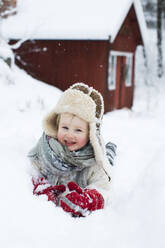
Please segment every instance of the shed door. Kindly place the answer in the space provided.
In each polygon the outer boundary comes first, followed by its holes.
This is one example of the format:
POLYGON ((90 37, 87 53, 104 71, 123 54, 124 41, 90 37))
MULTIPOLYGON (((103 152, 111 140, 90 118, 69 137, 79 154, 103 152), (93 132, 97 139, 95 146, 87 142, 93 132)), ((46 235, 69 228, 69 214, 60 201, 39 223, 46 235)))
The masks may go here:
POLYGON ((132 86, 132 54, 128 53, 116 53, 111 52, 110 57, 109 70, 108 87, 110 91, 114 91, 114 99, 113 106, 115 109, 119 109, 125 107, 129 107, 131 106, 129 102, 130 96, 130 90, 129 90, 132 86))

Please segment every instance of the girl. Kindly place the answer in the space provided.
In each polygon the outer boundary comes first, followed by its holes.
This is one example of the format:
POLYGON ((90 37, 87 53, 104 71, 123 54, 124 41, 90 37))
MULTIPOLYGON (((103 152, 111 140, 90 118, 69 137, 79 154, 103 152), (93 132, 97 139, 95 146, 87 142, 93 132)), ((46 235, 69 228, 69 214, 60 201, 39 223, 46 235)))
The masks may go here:
POLYGON ((100 93, 87 85, 82 83, 76 83, 64 92, 58 102, 54 110, 46 116, 43 122, 43 126, 44 132, 37 145, 30 151, 28 155, 33 166, 37 169, 38 177, 32 179, 34 187, 33 193, 37 195, 46 194, 49 200, 53 201, 57 206, 61 206, 65 212, 69 212, 74 216, 85 216, 95 210, 104 208, 104 202, 109 191, 110 179, 110 164, 113 165, 116 147, 115 145, 109 142, 105 148, 100 132, 101 123, 104 111, 104 104, 103 99, 100 93))

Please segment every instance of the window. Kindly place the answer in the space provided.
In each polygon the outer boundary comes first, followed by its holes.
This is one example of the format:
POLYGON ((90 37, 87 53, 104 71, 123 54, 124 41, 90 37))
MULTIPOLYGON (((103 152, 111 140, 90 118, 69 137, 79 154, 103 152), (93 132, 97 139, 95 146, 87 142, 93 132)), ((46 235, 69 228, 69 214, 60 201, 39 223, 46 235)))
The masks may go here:
POLYGON ((132 85, 132 56, 126 56, 126 62, 124 70, 125 78, 125 85, 128 87, 132 85))
POLYGON ((115 90, 116 86, 116 62, 117 58, 116 55, 110 54, 109 59, 109 63, 108 78, 108 89, 111 90, 115 90))
POLYGON ((108 89, 111 90, 115 90, 116 88, 116 75, 118 72, 121 76, 120 80, 124 83, 126 87, 130 87, 132 84, 132 58, 133 54, 129 52, 115 51, 112 50, 109 55, 109 59, 108 78, 108 89), (123 61, 124 65, 122 67, 121 63, 122 65, 121 61, 123 61), (119 65, 117 69, 117 60, 119 65))

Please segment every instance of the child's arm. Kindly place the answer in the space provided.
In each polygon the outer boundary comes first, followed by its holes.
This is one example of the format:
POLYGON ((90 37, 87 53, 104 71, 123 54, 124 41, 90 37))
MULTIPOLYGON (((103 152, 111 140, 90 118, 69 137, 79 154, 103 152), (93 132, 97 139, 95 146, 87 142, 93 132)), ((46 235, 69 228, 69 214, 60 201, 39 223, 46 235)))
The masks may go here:
POLYGON ((95 164, 91 169, 89 172, 88 177, 87 184, 87 188, 90 189, 95 189, 103 196, 105 204, 104 205, 105 207, 109 205, 111 198, 110 196, 112 192, 112 179, 110 178, 113 178, 113 168, 109 163, 110 171, 108 175, 105 170, 100 166, 97 164, 95 164))
POLYGON ((98 188, 102 190, 109 190, 111 178, 109 177, 112 175, 107 175, 107 174, 103 168, 101 168, 97 165, 93 167, 90 172, 89 175, 87 182, 88 183, 87 187, 90 188, 98 188))
POLYGON ((31 164, 37 171, 40 175, 45 176, 47 175, 47 172, 45 166, 41 162, 39 158, 40 157, 39 154, 39 144, 40 140, 39 140, 36 146, 31 149, 28 154, 29 155, 27 155, 31 163, 31 164))
POLYGON ((48 182, 45 178, 41 177, 34 177, 33 176, 32 181, 34 187, 33 190, 33 194, 36 195, 41 196, 39 195, 44 195, 48 197, 48 201, 52 201, 53 202, 57 205, 58 205, 59 197, 66 189, 65 185, 56 185, 54 186, 48 183, 48 182))
POLYGON ((72 214, 72 216, 75 216, 84 217, 88 215, 93 211, 101 209, 105 208, 104 207, 104 199, 102 195, 95 189, 83 189, 80 187, 74 182, 69 182, 67 185, 69 193, 68 192, 60 198, 60 205, 63 209, 63 210, 72 214))
POLYGON ((63 196, 62 196, 60 200, 60 204, 64 211, 71 213, 74 216, 81 216, 85 217, 86 216, 93 211, 100 209, 103 209, 105 205, 109 198, 110 186, 110 179, 108 175, 106 173, 103 168, 98 167, 98 165, 94 165, 92 169, 89 174, 88 183, 87 187, 84 189, 80 188, 75 182, 70 182, 68 183, 69 193, 67 190, 67 195, 65 192, 63 196))

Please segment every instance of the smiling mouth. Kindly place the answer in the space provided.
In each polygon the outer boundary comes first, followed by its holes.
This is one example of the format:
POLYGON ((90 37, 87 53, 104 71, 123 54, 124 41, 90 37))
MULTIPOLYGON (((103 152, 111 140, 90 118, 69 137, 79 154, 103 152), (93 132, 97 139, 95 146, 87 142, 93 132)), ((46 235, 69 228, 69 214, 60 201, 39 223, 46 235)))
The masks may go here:
POLYGON ((65 145, 69 147, 70 146, 72 146, 76 144, 76 142, 71 142, 65 141, 65 145))

